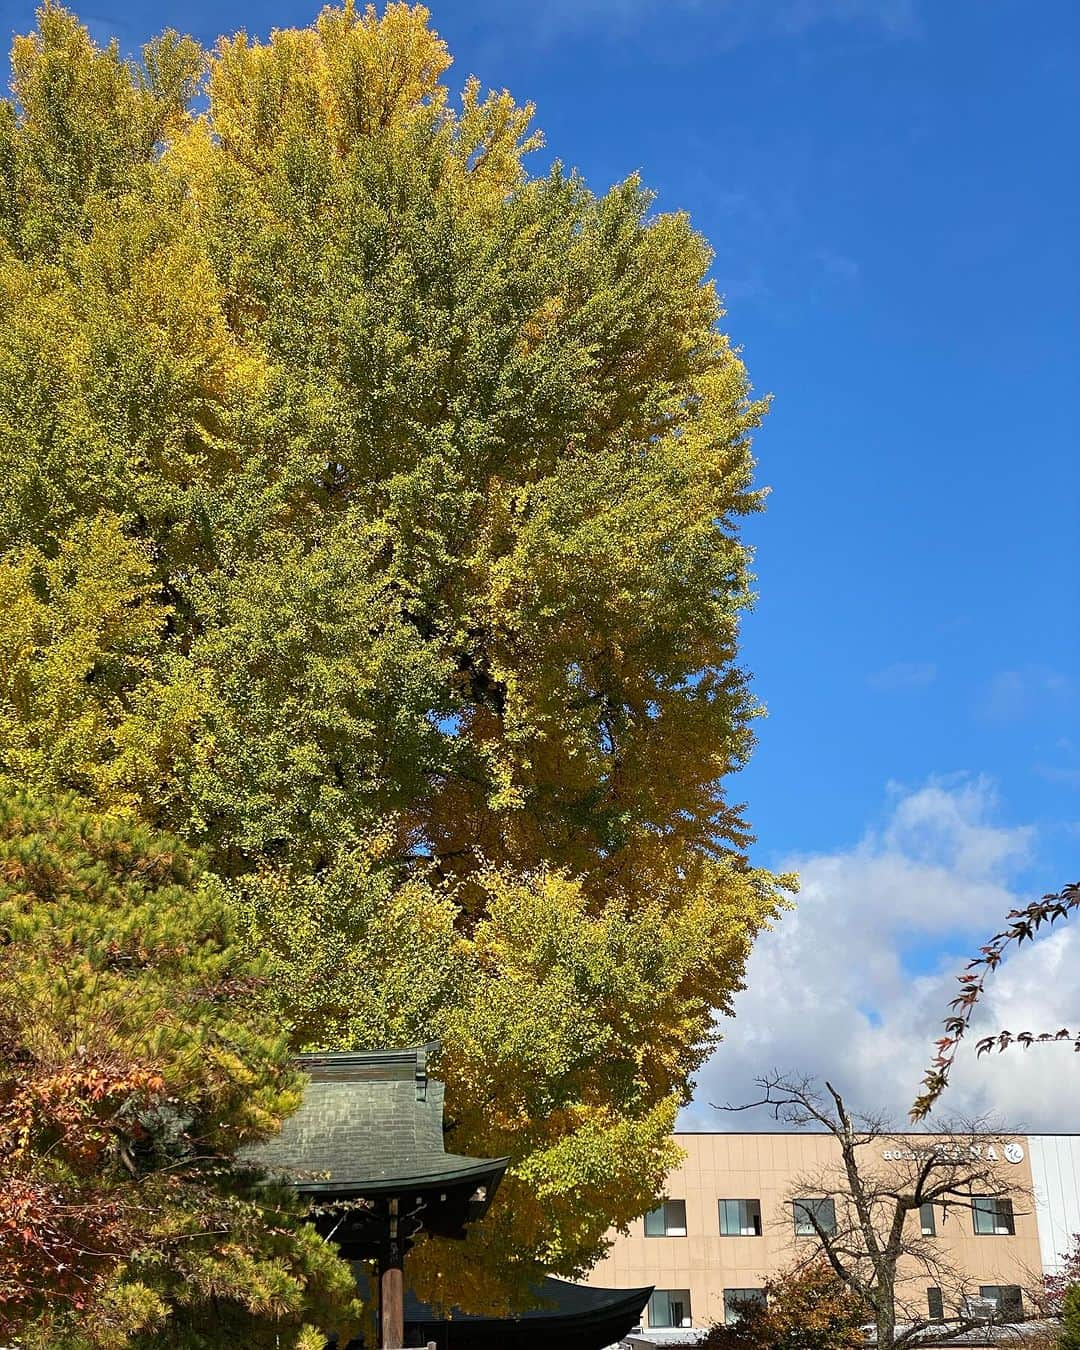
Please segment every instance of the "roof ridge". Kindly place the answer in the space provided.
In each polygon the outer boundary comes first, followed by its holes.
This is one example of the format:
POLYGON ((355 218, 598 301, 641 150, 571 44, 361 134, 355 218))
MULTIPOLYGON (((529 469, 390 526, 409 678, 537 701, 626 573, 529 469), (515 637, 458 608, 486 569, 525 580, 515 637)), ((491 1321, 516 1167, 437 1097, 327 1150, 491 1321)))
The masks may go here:
POLYGON ((332 1051, 315 1051, 303 1052, 294 1056, 294 1062, 301 1067, 328 1065, 377 1065, 382 1063, 400 1065, 412 1062, 423 1063, 441 1051, 441 1041, 434 1040, 423 1045, 396 1049, 332 1051))

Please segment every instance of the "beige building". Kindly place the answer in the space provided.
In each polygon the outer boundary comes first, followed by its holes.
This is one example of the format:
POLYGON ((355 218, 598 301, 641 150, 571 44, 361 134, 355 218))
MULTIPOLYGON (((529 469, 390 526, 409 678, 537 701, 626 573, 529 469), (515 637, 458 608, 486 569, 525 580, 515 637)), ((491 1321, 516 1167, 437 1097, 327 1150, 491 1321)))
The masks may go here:
MULTIPOLYGON (((840 1151, 828 1134, 770 1133, 677 1134, 686 1161, 669 1176, 666 1202, 624 1234, 614 1234, 610 1254, 593 1270, 588 1283, 611 1287, 656 1286, 647 1311, 645 1328, 703 1328, 732 1316, 735 1302, 755 1297, 767 1277, 785 1268, 815 1240, 813 1223, 792 1198, 802 1195, 824 1225, 837 1201, 803 1192, 799 1182, 834 1170, 840 1151)), ((1001 1182, 1011 1195, 972 1199, 970 1206, 929 1207, 909 1221, 939 1246, 948 1264, 963 1274, 966 1292, 973 1298, 995 1299, 1007 1317, 1027 1312, 1022 1291, 1033 1287, 1066 1247, 1069 1235, 1080 1230, 1080 1139, 1074 1136, 998 1137, 986 1144, 1001 1182)), ((924 1272, 910 1269, 904 1295, 928 1317, 949 1316, 948 1293, 939 1292, 924 1272)), ((898 1139, 882 1139, 866 1147, 877 1150, 883 1167, 893 1160, 898 1139)))

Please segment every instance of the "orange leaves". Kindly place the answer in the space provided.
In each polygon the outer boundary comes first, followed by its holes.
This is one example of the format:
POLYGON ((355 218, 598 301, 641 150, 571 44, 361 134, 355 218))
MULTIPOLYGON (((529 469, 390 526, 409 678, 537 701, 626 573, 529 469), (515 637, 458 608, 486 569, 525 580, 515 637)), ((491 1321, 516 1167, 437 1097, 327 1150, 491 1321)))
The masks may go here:
POLYGON ((805 1350, 811 1346, 818 1350, 842 1350, 865 1345, 862 1323, 867 1320, 867 1308, 823 1260, 784 1272, 765 1282, 762 1301, 743 1305, 737 1323, 715 1325, 703 1343, 707 1350, 805 1350))
POLYGON ((16 1074, 0 1072, 0 1166, 16 1166, 42 1151, 78 1167, 95 1166, 106 1152, 135 1139, 141 1132, 135 1120, 138 1110, 149 1106, 164 1090, 164 1079, 157 1070, 115 1057, 107 1060, 84 1062, 77 1059, 55 1066, 22 1066, 16 1074))
POLYGON ((0 782, 0 928, 9 938, 0 948, 0 1262, 0 1344, 30 1328, 50 1344, 125 1345, 116 1325, 142 1330, 170 1312, 170 1291, 187 1286, 190 1270, 244 1298, 233 1275, 239 1248, 254 1265, 267 1244, 302 1264, 306 1257, 291 1250, 292 1235, 262 1227, 260 1208, 240 1198, 230 1159, 237 1142, 271 1130, 295 1101, 284 1043, 274 1027, 253 1009, 259 971, 234 939, 221 892, 179 842, 120 817, 93 815, 73 798, 43 799, 0 782), (66 1335, 73 1309, 80 1309, 78 1337, 66 1335))

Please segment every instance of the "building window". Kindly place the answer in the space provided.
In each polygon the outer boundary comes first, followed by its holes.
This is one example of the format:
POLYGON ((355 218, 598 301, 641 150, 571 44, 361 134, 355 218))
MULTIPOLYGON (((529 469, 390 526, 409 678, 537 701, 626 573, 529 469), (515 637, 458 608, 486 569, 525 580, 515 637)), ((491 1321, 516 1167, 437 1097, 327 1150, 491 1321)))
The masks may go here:
POLYGON ((924 1236, 936 1236, 936 1228, 934 1208, 931 1203, 925 1203, 920 1206, 920 1216, 921 1234, 924 1236))
POLYGON ((736 1288, 723 1290, 725 1324, 731 1325, 738 1322, 747 1310, 757 1307, 764 1307, 766 1303, 765 1291, 760 1288, 736 1288))
POLYGON ((1015 1233, 1013 1210, 1011 1199, 1003 1197, 986 1197, 972 1196, 972 1204, 975 1233, 981 1235, 1011 1235, 1015 1233))
POLYGON ((1017 1286, 988 1286, 980 1286, 979 1293, 981 1298, 992 1300, 996 1302, 999 1314, 1002 1320, 1006 1322, 1017 1322, 1023 1320, 1023 1311, 1021 1289, 1017 1286))
POLYGON ((679 1328, 691 1326, 690 1294, 688 1290, 655 1290, 648 1303, 648 1324, 650 1328, 679 1328))
POLYGON ((762 1236, 762 1230, 760 1202, 756 1199, 738 1200, 729 1200, 721 1199, 719 1203, 720 1234, 724 1236, 762 1236))
POLYGON ((928 1317, 931 1322, 942 1322, 944 1318, 944 1308, 942 1292, 939 1287, 927 1287, 928 1317))
POLYGON ((824 1198, 805 1198, 793 1201, 793 1206, 796 1236, 815 1236, 819 1234, 830 1235, 835 1233, 836 1227, 834 1200, 830 1197, 824 1198))
POLYGON ((667 1200, 654 1210, 646 1214, 644 1222, 645 1237, 670 1237, 674 1236, 685 1237, 687 1232, 685 1200, 667 1200))

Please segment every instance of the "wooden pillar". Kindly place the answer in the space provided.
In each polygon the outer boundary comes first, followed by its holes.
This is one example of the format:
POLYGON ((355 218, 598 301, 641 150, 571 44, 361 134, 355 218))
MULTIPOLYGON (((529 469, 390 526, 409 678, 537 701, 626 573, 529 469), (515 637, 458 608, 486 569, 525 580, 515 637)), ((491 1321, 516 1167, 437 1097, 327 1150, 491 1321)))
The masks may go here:
POLYGON ((383 1264, 380 1273, 380 1291, 381 1343, 383 1350, 402 1350, 404 1343, 403 1273, 401 1264, 394 1265, 392 1256, 383 1264))
POLYGON ((380 1260, 379 1281, 381 1344, 382 1350, 404 1350, 404 1310, 403 1255, 398 1229, 398 1199, 389 1201, 389 1240, 383 1256, 380 1260))

